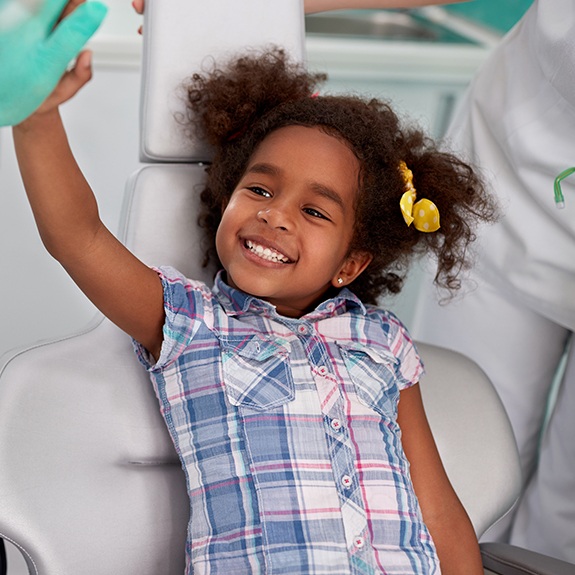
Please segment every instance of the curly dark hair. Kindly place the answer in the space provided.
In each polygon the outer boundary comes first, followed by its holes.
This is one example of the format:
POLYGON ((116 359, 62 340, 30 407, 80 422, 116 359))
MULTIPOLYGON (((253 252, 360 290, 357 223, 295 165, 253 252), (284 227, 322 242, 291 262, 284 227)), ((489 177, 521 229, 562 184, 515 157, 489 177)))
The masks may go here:
POLYGON ((471 167, 450 153, 442 152, 421 130, 411 127, 404 128, 388 103, 379 100, 340 95, 317 95, 318 86, 326 80, 326 75, 308 72, 302 65, 290 61, 282 49, 271 48, 262 53, 248 53, 235 59, 222 68, 215 67, 206 73, 194 74, 187 85, 189 119, 196 133, 214 148, 214 156, 208 171, 206 187, 201 195, 204 209, 199 222, 206 228, 206 265, 210 262, 219 264, 215 247, 215 234, 221 218, 221 209, 239 182, 254 151, 269 134, 282 127, 296 125, 319 128, 347 144, 360 162, 360 178, 354 232, 350 250, 368 252, 374 257, 368 267, 349 287, 364 303, 375 303, 381 294, 399 292, 412 256, 430 251, 437 259, 436 284, 452 292, 460 287, 459 272, 469 267, 469 244, 475 239, 474 228, 478 222, 495 220, 496 205, 471 167), (405 223, 399 208, 399 200, 405 190, 405 181, 398 167, 403 160, 413 173, 413 180, 418 196, 432 200, 440 210, 441 228, 433 233, 422 233, 405 223))

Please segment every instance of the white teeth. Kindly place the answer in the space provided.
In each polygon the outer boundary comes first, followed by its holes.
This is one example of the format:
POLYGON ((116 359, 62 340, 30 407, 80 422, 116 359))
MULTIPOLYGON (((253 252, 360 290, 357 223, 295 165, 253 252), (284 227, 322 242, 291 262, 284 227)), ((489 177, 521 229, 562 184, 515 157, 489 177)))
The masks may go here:
POLYGON ((246 246, 253 252, 263 259, 274 262, 281 262, 285 263, 290 262, 288 258, 282 254, 271 249, 255 243, 249 240, 246 240, 246 246))

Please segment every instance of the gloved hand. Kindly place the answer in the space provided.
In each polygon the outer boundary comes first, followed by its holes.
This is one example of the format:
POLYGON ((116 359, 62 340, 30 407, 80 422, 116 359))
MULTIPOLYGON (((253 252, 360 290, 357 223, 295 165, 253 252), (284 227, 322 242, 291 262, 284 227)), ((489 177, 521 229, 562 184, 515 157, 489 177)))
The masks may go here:
POLYGON ((37 109, 53 90, 64 73, 68 65, 98 28, 107 12, 106 6, 96 1, 84 2, 54 27, 69 0, 44 0, 37 14, 9 29, 0 29, 0 126, 16 125, 25 119, 37 109))

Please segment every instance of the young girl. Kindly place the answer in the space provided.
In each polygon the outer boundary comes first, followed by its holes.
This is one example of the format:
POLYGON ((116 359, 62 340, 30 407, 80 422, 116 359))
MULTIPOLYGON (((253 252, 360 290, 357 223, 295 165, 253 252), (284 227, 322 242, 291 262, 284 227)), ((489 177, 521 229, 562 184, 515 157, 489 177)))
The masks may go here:
POLYGON ((417 130, 403 129, 388 104, 351 97, 317 95, 317 84, 322 78, 288 62, 281 50, 241 57, 223 69, 191 78, 188 98, 199 131, 216 150, 203 196, 209 255, 221 264, 213 288, 184 277, 172 269, 151 270, 122 246, 100 222, 95 199, 68 146, 57 108, 90 78, 89 54, 83 54, 46 103, 33 116, 14 128, 14 139, 24 182, 44 244, 94 303, 135 340, 138 356, 150 371, 167 424, 186 473, 191 505, 187 550, 187 573, 366 574, 436 574, 483 574, 474 531, 445 474, 424 413, 418 383, 423 368, 410 338, 396 316, 374 306, 380 293, 399 291, 406 262, 414 253, 435 253, 438 263, 437 283, 453 290, 472 234, 472 222, 492 218, 493 207, 471 170, 455 158, 440 152, 417 130))

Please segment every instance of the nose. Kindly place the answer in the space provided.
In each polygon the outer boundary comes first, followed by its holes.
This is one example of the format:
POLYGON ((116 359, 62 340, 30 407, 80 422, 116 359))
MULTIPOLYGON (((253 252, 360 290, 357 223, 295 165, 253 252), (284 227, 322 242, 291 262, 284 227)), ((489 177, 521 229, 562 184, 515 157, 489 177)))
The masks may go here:
POLYGON ((291 230, 291 219, 286 209, 284 209, 277 207, 270 207, 259 210, 257 214, 258 220, 264 222, 273 228, 285 231, 291 230))

